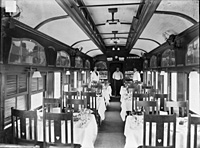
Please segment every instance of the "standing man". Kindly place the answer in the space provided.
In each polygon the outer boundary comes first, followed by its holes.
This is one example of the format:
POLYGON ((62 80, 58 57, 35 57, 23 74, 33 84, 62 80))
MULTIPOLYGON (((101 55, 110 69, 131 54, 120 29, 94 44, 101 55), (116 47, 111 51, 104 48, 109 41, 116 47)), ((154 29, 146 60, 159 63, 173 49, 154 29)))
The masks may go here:
POLYGON ((139 87, 138 83, 142 81, 141 80, 140 74, 135 67, 133 70, 133 78, 132 78, 134 86, 133 93, 135 91, 139 91, 139 87))
POLYGON ((99 72, 97 71, 97 67, 94 67, 94 70, 91 74, 91 83, 95 83, 99 82, 100 78, 99 72))
POLYGON ((115 96, 120 96, 120 89, 122 84, 123 76, 122 72, 120 72, 118 67, 117 67, 115 72, 113 73, 112 77, 114 81, 114 86, 115 96))
POLYGON ((140 73, 138 72, 136 68, 134 68, 133 71, 133 79, 132 77, 133 83, 137 83, 141 81, 140 73))

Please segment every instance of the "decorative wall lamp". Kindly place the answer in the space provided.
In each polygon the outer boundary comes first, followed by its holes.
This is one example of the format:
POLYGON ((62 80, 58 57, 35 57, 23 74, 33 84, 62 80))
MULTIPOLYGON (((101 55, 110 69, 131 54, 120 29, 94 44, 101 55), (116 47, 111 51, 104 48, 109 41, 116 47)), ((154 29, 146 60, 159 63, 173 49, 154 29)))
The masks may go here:
POLYGON ((160 73, 160 75, 165 75, 165 71, 162 70, 160 73))
POLYGON ((64 71, 66 75, 70 75, 70 71, 69 70, 64 68, 64 71))
POLYGON ((70 75, 70 71, 68 69, 65 74, 68 75, 70 75))
POLYGON ((82 69, 81 74, 85 74, 85 71, 83 70, 82 69))
POLYGON ((42 77, 41 72, 40 74, 40 70, 39 72, 36 68, 29 67, 31 68, 26 68, 27 71, 32 72, 33 72, 32 78, 38 78, 42 77))
POLYGON ((38 78, 42 77, 40 72, 36 70, 36 71, 33 72, 32 78, 38 78))
POLYGON ((114 50, 121 50, 119 49, 121 48, 117 47, 117 43, 121 43, 120 42, 119 38, 116 37, 116 34, 119 32, 117 31, 112 31, 112 32, 114 35, 113 39, 112 37, 110 43, 114 43, 115 45, 116 46, 111 49, 114 50))

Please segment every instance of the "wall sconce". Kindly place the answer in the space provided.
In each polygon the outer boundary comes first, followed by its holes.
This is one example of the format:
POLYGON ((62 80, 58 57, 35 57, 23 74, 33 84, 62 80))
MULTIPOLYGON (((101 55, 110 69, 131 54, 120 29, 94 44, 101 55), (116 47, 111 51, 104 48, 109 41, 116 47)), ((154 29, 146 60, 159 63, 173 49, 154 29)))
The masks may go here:
POLYGON ((160 74, 161 75, 165 75, 165 71, 161 71, 160 74))
POLYGON ((70 75, 70 71, 68 69, 66 72, 66 75, 70 75))
POLYGON ((42 77, 41 72, 40 74, 40 70, 39 72, 36 68, 29 67, 31 68, 27 67, 29 68, 25 68, 27 69, 24 71, 33 72, 32 78, 38 78, 42 77))
POLYGON ((143 71, 141 71, 140 74, 143 74, 143 71))
POLYGON ((148 70, 147 74, 151 74, 150 70, 149 72, 148 70))
POLYGON ((32 78, 38 78, 42 77, 40 72, 37 70, 33 72, 32 78))
POLYGON ((81 74, 85 74, 85 71, 83 70, 82 69, 81 74))

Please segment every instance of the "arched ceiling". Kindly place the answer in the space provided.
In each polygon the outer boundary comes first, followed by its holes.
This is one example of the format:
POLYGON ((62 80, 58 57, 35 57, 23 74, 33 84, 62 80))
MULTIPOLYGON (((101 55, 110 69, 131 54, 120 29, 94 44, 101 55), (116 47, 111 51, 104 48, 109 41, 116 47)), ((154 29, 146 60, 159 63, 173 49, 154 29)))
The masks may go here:
MULTIPOLYGON (((145 52, 149 52, 165 42, 167 37, 171 34, 178 34, 190 27, 195 23, 199 21, 199 0, 16 0, 18 8, 21 13, 16 19, 31 27, 36 29, 74 48, 77 48, 88 55, 92 57, 104 54, 109 55, 115 55, 118 51, 114 51, 109 49, 119 46, 122 47, 121 52, 134 54, 141 56, 145 52), (34 27, 43 22, 44 22, 40 27, 36 28, 34 27), (61 19, 52 19, 56 17, 61 19), (49 20, 45 22, 48 18, 49 20)), ((1 4, 2 8, 5 4, 5 0, 3 0, 1 4)))

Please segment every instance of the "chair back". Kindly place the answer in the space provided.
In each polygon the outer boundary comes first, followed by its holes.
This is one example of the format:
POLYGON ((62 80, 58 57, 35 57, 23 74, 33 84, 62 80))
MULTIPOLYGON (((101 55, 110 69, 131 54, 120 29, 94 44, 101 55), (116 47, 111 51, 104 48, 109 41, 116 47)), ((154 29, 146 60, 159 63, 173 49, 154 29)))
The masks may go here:
POLYGON ((139 109, 137 108, 141 108, 146 112, 144 113, 151 114, 158 114, 159 112, 158 104, 157 101, 136 101, 136 108, 139 109))
POLYGON ((171 115, 152 115, 144 113, 143 133, 143 147, 148 148, 175 148, 176 138, 176 116, 175 114, 171 115), (164 146, 165 145, 167 146, 164 146))
POLYGON ((62 113, 51 113, 44 111, 43 118, 43 133, 44 143, 44 147, 55 146, 71 146, 71 148, 75 147, 74 146, 74 142, 73 137, 74 139, 73 126, 73 114, 72 112, 62 113))
POLYGON ((158 101, 159 102, 158 105, 161 111, 164 111, 164 103, 165 101, 169 101, 168 96, 168 94, 154 94, 154 101, 158 101))
POLYGON ((165 101, 165 111, 168 111, 170 115, 171 114, 176 113, 178 117, 183 117, 188 116, 189 112, 189 110, 188 101, 165 101))
POLYGON ((80 95, 79 94, 77 91, 71 91, 69 92, 64 92, 65 99, 80 99, 80 95))
POLYGON ((137 106, 136 105, 136 101, 149 101, 149 97, 148 94, 147 94, 133 93, 132 102, 132 109, 133 111, 138 109, 136 108, 137 106))
POLYGON ((35 145, 38 144, 37 139, 37 112, 35 111, 31 111, 19 110, 12 108, 11 109, 12 130, 12 136, 13 143, 20 144, 31 144, 35 145))
POLYGON ((87 98, 83 99, 67 99, 67 103, 66 107, 67 111, 72 110, 75 112, 77 112, 81 110, 83 108, 87 108, 87 98))
POLYGON ((187 143, 187 148, 199 148, 200 146, 200 138, 197 136, 200 136, 199 133, 200 135, 200 117, 194 117, 190 115, 192 114, 189 114, 188 119, 188 128, 187 143))
POLYGON ((87 101, 87 108, 88 108, 96 112, 97 110, 97 103, 96 96, 96 92, 83 92, 82 91, 81 96, 83 100, 86 99, 87 101))
POLYGON ((60 97, 59 99, 55 98, 43 98, 43 107, 46 107, 48 109, 45 111, 49 112, 53 112, 54 111, 54 107, 55 108, 59 109, 58 113, 59 112, 63 111, 62 110, 62 100, 60 97))

